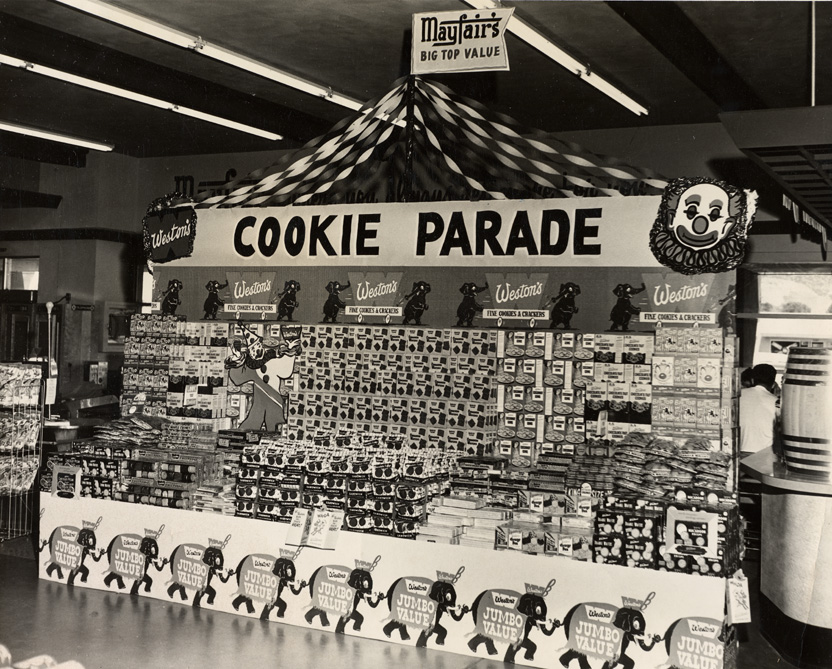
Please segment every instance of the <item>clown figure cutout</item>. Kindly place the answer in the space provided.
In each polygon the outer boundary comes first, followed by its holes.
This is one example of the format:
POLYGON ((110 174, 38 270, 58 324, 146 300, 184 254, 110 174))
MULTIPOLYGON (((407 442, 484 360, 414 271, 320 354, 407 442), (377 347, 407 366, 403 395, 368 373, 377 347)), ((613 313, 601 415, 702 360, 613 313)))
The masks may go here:
POLYGON ((264 346, 263 338, 245 326, 241 325, 244 341, 235 340, 232 344, 224 365, 229 371, 229 380, 239 387, 250 382, 254 385, 249 408, 238 427, 244 430, 260 430, 275 431, 286 422, 288 411, 288 395, 283 388, 283 381, 290 378, 294 372, 296 358, 302 349, 298 340, 290 344, 284 341, 273 347, 264 346))
POLYGON ((657 260, 675 271, 688 275, 728 271, 740 264, 745 254, 746 240, 756 209, 757 193, 739 189, 723 182, 702 178, 672 180, 665 189, 657 217, 650 234, 650 247, 657 260))

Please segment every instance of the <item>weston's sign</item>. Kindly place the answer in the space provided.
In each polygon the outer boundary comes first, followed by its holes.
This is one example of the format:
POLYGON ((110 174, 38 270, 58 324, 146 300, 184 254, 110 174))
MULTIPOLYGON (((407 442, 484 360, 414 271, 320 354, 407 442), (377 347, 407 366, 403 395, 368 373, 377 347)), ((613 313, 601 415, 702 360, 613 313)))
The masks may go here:
MULTIPOLYGON (((182 259, 176 264, 200 266, 210 257, 212 265, 231 267, 351 266, 400 267, 444 266, 449 267, 574 267, 659 267, 646 242, 659 196, 628 198, 590 198, 471 202, 399 203, 274 207, 242 210, 218 209, 200 210, 200 234, 194 243, 194 257, 182 259)), ((379 286, 364 286, 368 297, 381 295, 379 286)), ((505 287, 507 301, 514 301, 511 288, 505 287)))
POLYGON ((233 302, 250 304, 272 302, 275 282, 275 272, 238 272, 228 271, 226 275, 233 302))
POLYGON ((493 308, 484 309, 482 318, 489 319, 541 320, 547 318, 548 313, 544 308, 549 299, 546 289, 549 275, 545 273, 531 274, 503 274, 487 273, 486 276, 492 299, 493 308))
POLYGON ((514 9, 492 9, 421 13, 413 15, 411 74, 449 72, 509 70, 505 41, 505 31, 514 9))
POLYGON ((694 276, 672 273, 642 273, 649 301, 650 308, 640 313, 640 322, 691 323, 716 323, 716 298, 711 294, 714 280, 714 274, 702 274, 694 276))
POLYGON ((196 213, 191 206, 181 206, 191 201, 176 192, 156 200, 149 205, 143 220, 143 242, 146 259, 158 263, 166 263, 192 254, 196 230, 196 213))
POLYGON ((361 317, 374 316, 394 317, 402 315, 401 300, 399 296, 399 291, 402 284, 402 272, 383 273, 379 272, 362 273, 358 272, 349 272, 349 280, 355 304, 346 306, 345 313, 349 316, 357 316, 361 317))

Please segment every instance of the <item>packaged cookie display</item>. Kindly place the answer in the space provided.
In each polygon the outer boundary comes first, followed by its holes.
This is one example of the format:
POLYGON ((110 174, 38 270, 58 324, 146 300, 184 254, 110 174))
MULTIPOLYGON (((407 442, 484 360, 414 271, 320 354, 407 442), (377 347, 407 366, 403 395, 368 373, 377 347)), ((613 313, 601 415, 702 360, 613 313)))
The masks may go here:
POLYGON ((440 438, 447 450, 477 452, 489 447, 489 438, 475 446, 467 440, 465 429, 474 429, 493 434, 497 431, 496 391, 497 378, 514 383, 519 373, 524 384, 538 373, 538 369, 528 369, 525 377, 513 359, 497 361, 497 333, 487 331, 405 327, 390 329, 377 326, 339 326, 337 338, 330 330, 332 325, 304 326, 300 340, 312 342, 316 350, 313 356, 301 356, 296 364, 299 381, 297 392, 289 391, 290 424, 295 434, 302 436, 312 434, 323 425, 317 419, 337 421, 330 428, 343 426, 339 421, 348 420, 350 429, 364 428, 377 434, 409 433, 425 447, 431 438, 440 438), (290 407, 296 403, 304 404, 305 412, 294 412, 290 407), (445 431, 420 431, 422 427, 445 431))

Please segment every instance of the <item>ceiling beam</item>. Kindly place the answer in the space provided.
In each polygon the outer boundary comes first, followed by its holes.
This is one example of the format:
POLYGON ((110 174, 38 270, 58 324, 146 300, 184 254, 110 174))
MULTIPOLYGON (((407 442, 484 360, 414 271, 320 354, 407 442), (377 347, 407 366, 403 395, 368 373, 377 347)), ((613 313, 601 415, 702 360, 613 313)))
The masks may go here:
POLYGON ((42 193, 38 192, 0 186, 0 209, 43 208, 56 209, 62 200, 62 196, 42 193))
POLYGON ((292 140, 304 142, 311 136, 325 132, 332 124, 321 119, 276 103, 156 64, 134 56, 11 15, 0 13, 0 43, 3 53, 24 60, 61 70, 205 112, 276 132, 292 140))
POLYGON ((717 48, 713 45, 675 2, 659 1, 611 1, 606 4, 636 30, 658 51, 716 104, 723 111, 763 109, 769 107, 735 70, 722 57, 717 48))
MULTIPOLYGON (((89 149, 67 145, 43 139, 19 135, 15 133, 0 131, 0 155, 15 158, 72 167, 82 168, 86 167, 86 159, 89 149)), ((0 106, 0 114, 2 114, 2 106, 0 106)))

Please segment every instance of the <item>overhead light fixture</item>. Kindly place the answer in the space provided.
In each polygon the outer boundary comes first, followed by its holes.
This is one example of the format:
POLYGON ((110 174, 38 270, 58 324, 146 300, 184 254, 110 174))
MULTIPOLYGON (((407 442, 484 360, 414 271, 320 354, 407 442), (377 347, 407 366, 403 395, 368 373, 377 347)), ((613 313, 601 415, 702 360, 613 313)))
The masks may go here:
POLYGON ((281 135, 196 110, 132 91, 100 82, 46 66, 36 64, 0 53, 0 65, 16 67, 38 74, 73 84, 161 109, 167 110, 209 122, 224 127, 236 130, 272 140, 284 139, 281 135))
POLYGON ((180 47, 190 49, 197 53, 265 78, 356 111, 360 110, 363 105, 361 101, 336 93, 332 89, 301 78, 219 46, 208 43, 198 36, 194 36, 98 0, 54 0, 60 3, 119 25, 180 47))
POLYGON ((77 146, 107 152, 112 151, 114 147, 111 145, 78 138, 21 125, 0 121, 0 131, 6 131, 24 135, 77 146))
MULTIPOLYGON (((593 72, 591 66, 576 59, 522 20, 514 13, 509 20, 507 28, 509 32, 576 75, 584 81, 637 115, 648 115, 648 110, 612 84, 593 72)), ((501 3, 494 0, 461 0, 465 3, 475 9, 483 10, 501 8, 501 3)))

